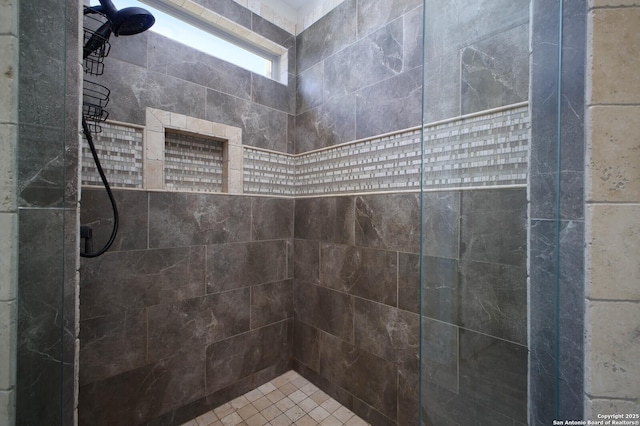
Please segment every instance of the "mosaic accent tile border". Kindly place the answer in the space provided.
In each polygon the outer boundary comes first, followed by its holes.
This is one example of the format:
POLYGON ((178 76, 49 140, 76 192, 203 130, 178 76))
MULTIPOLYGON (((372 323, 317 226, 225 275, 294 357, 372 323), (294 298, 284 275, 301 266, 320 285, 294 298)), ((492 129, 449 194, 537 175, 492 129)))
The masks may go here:
POLYGON ((165 135, 164 168, 165 189, 173 191, 223 192, 223 143, 218 141, 175 132, 167 131, 165 135))
MULTIPOLYGON (((524 103, 507 108, 430 124, 424 130, 424 165, 422 165, 422 134, 419 128, 297 155, 292 155, 241 145, 239 135, 232 136, 238 149, 238 181, 238 193, 294 197, 369 192, 415 191, 420 189, 420 168, 425 172, 424 189, 442 189, 526 185, 529 130, 528 104, 524 103)), ((163 154, 164 174, 164 189, 178 191, 224 192, 224 172, 232 153, 224 153, 224 143, 168 131, 163 154)), ((142 129, 111 123, 104 123, 102 132, 95 138, 100 157, 110 182, 114 187, 143 188, 142 129)), ((84 148, 82 184, 102 185, 87 147, 84 148)))
MULTIPOLYGON (((101 124, 102 132, 93 135, 94 143, 103 169, 111 186, 123 188, 143 188, 143 129, 107 122, 101 124)), ((82 185, 103 185, 96 167, 88 144, 84 140, 82 151, 82 185)))
MULTIPOLYGON (((420 190, 421 146, 421 132, 419 128, 394 134, 370 139, 294 156, 245 147, 244 170, 245 193, 293 196, 305 196, 359 192, 420 190)), ((511 108, 429 124, 425 128, 424 189, 446 189, 466 187, 519 185, 526 184, 529 129, 528 104, 519 104, 511 108)))

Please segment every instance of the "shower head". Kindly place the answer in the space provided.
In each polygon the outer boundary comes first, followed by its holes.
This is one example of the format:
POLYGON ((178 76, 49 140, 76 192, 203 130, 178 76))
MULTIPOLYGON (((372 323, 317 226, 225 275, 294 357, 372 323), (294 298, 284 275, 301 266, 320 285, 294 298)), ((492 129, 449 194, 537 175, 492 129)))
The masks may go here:
POLYGON ((95 33, 93 37, 84 45, 84 58, 100 47, 101 43, 109 39, 112 32, 115 36, 125 35, 123 36, 134 35, 143 32, 150 28, 156 22, 154 17, 148 10, 138 7, 127 7, 118 11, 111 0, 100 0, 100 6, 94 6, 86 9, 85 13, 100 13, 106 16, 107 20, 95 33))
POLYGON ((100 0, 101 5, 95 9, 105 14, 108 20, 111 24, 111 30, 115 36, 124 35, 134 35, 145 31, 151 27, 154 23, 155 19, 152 14, 145 9, 138 7, 129 7, 119 10, 117 10, 111 0, 100 0))

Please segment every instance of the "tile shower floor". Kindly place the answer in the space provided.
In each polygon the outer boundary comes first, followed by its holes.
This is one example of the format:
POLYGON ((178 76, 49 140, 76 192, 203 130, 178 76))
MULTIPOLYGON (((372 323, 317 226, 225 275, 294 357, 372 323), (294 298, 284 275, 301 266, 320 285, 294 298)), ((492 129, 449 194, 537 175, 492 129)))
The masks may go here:
POLYGON ((267 383, 184 424, 181 426, 234 426, 238 425, 259 426, 267 425, 276 426, 298 425, 303 426, 311 425, 332 426, 365 426, 369 424, 364 421, 296 372, 290 371, 267 383))

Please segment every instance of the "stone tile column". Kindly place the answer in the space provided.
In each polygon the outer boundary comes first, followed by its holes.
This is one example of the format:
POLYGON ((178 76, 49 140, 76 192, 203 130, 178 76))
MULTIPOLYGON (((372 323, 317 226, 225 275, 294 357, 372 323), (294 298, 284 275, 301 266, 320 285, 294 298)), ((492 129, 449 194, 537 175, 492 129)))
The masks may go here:
POLYGON ((611 414, 640 413, 640 264, 640 127, 640 24, 640 2, 627 0, 589 0, 587 53, 586 164, 586 286, 585 419, 596 419, 598 414, 611 414))

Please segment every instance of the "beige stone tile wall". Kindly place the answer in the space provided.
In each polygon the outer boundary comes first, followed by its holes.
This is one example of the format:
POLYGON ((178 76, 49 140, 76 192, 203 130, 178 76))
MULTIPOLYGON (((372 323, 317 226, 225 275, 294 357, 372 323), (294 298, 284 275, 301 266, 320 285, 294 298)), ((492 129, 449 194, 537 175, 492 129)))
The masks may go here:
POLYGON ((589 0, 587 48, 586 181, 586 265, 585 395, 585 419, 597 419, 597 414, 640 414, 640 71, 640 0, 589 0))
POLYGON ((18 34, 17 30, 18 14, 17 0, 5 0, 0 3, 0 425, 13 425, 15 421, 15 397, 17 333, 17 238, 16 169, 18 77, 18 34))

